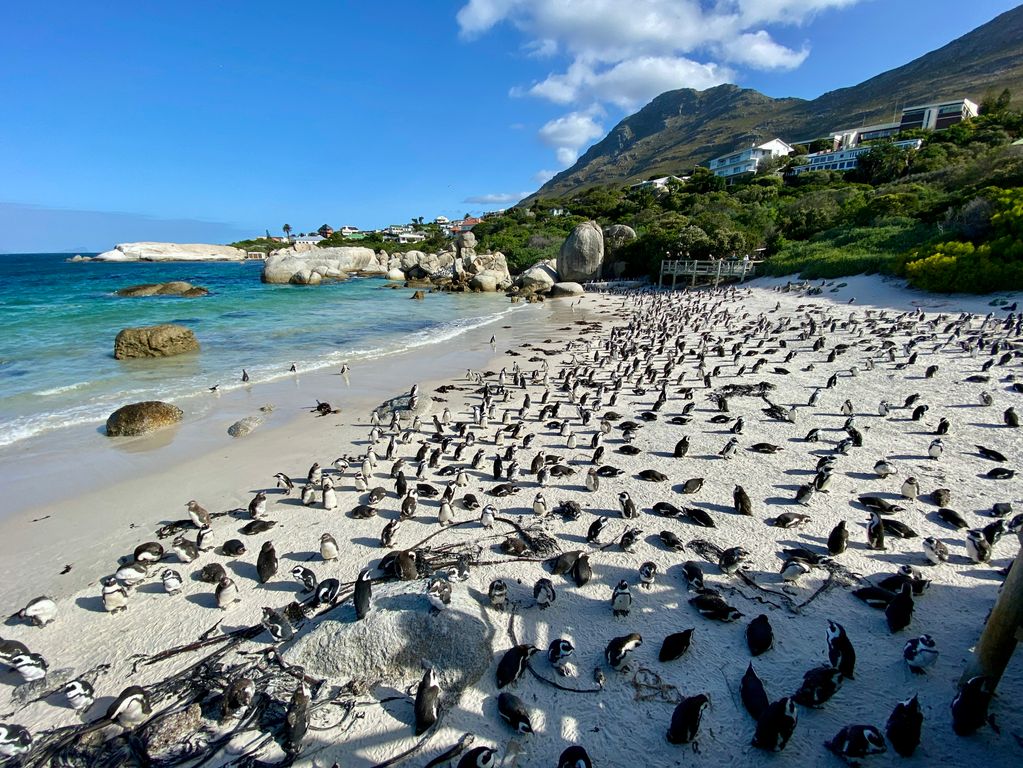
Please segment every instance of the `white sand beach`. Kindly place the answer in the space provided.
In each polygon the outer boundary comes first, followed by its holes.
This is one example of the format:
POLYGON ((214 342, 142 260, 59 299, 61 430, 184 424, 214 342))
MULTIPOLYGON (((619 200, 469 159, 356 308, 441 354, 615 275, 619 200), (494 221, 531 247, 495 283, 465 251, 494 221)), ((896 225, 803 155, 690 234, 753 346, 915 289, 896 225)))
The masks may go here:
MULTIPOLYGON (((121 453, 123 464, 89 457, 57 467, 41 456, 26 457, 17 512, 0 521, 0 567, 8 615, 42 594, 56 600, 56 619, 40 628, 12 617, 0 633, 47 660, 46 678, 27 683, 13 670, 0 673, 0 721, 26 727, 35 739, 22 764, 74 753, 68 764, 129 764, 142 753, 158 765, 241 765, 248 757, 271 763, 361 768, 398 764, 424 766, 464 737, 497 750, 504 766, 553 766, 572 743, 585 746, 594 766, 705 765, 840 764, 823 746, 846 724, 884 726, 895 704, 918 695, 924 717, 918 764, 1010 766, 1023 762, 1023 655, 1015 654, 990 705, 995 724, 964 738, 953 733, 949 703, 1020 540, 1005 532, 984 564, 968 558, 965 533, 939 520, 932 492, 942 487, 971 529, 994 523, 993 504, 1012 503, 1006 524, 1023 509, 1020 479, 988 479, 996 465, 1019 471, 1023 431, 1005 426, 1003 412, 1023 405, 1008 376, 1023 382, 1021 339, 1002 329, 1009 312, 986 297, 925 295, 878 276, 829 281, 818 294, 765 278, 724 292, 678 296, 671 314, 654 316, 650 297, 593 294, 522 308, 506 322, 478 328, 451 342, 353 369, 349 388, 333 370, 224 395, 211 415, 121 453), (370 446, 371 409, 416 385, 430 408, 409 441, 395 446, 410 486, 416 485, 417 451, 438 449, 433 418, 449 411, 444 455, 418 479, 442 492, 464 469, 469 484, 454 488, 454 527, 438 524, 439 499, 420 496, 416 516, 399 524, 392 547, 381 547, 381 531, 402 509, 385 451, 391 432, 384 416, 368 487, 387 489, 374 517, 358 520, 349 513, 367 500, 354 479, 370 446), (739 685, 751 658, 743 630, 762 613, 774 628, 774 647, 751 661, 772 702, 794 693, 808 670, 828 664, 828 620, 842 624, 856 650, 855 674, 821 708, 801 707, 794 735, 779 757, 750 745, 757 724, 740 702, 739 685), (911 564, 929 581, 905 630, 890 633, 883 613, 850 594, 911 564), (508 687, 528 709, 534 734, 517 733, 498 715, 496 669, 515 642, 540 648, 523 677, 508 687), (140 544, 156 541, 166 550, 116 614, 105 611, 100 579, 114 574, 140 544), (422 565, 451 569, 451 605, 436 613, 427 597, 428 575, 403 581, 375 567, 390 550, 422 552, 422 565), (587 552, 593 577, 582 587, 544 564, 553 550, 507 555, 501 544, 524 533, 563 552, 587 552), (849 548, 790 584, 781 578, 782 550, 799 547, 826 558, 829 533, 846 520, 849 548), (146 690, 153 711, 127 740, 103 718, 114 697, 133 684, 146 690), (733 623, 705 619, 694 607, 681 564, 699 562, 707 585, 743 615, 733 623), (197 560, 185 563, 170 549, 175 536, 197 537, 190 521, 158 539, 157 530, 183 519, 192 498, 216 516, 197 560), (867 547, 865 493, 905 508, 891 517, 912 528, 913 539, 886 535, 884 550, 867 547), (442 688, 440 721, 421 736, 414 735, 413 701, 424 663, 436 668, 442 688), (665 740, 676 703, 699 693, 710 696, 694 748, 665 740), (341 600, 334 606, 292 606, 310 598, 290 572, 298 565, 339 583, 341 600), (303 674, 310 688, 309 729, 289 753, 282 723, 303 674), (336 486, 337 509, 302 505, 298 491, 315 461, 336 486), (726 414, 707 396, 724 386, 761 383, 792 421, 772 420, 759 396, 730 396, 726 414), (940 655, 925 674, 912 674, 902 657, 904 643, 925 633, 934 637, 940 655), (199 570, 218 562, 237 585, 239 601, 222 611, 199 570), (256 684, 254 703, 233 718, 220 718, 224 688, 244 676, 256 684), (494 496, 493 459, 516 444, 518 469, 509 496, 494 496), (611 669, 604 655, 609 640, 632 633, 643 636, 625 671, 611 669), (367 567, 374 576, 372 610, 358 621, 350 599, 352 582, 367 567), (265 425, 241 440, 226 437, 226 427, 266 403, 276 406, 265 425), (76 714, 60 691, 66 681, 85 678, 95 687, 95 704, 76 714), (793 501, 801 485, 813 482, 820 458, 836 456, 830 484, 801 505, 793 501), (278 643, 259 625, 266 607, 289 613, 294 637, 278 643), (482 387, 466 378, 466 369, 483 372, 495 400, 486 425, 472 423, 482 387), (676 661, 657 660, 665 636, 693 628, 691 648, 676 661), (740 575, 726 575, 708 554, 715 548, 749 550, 740 575), (267 493, 267 532, 242 536, 252 498, 267 493), (556 638, 571 640, 573 674, 560 676, 546 656, 556 638), (530 466, 540 451, 574 473, 539 483, 530 466), (259 584, 255 561, 268 540, 280 559, 276 575, 259 584), (496 507, 499 519, 490 530, 461 501, 467 493, 496 507), (700 514, 666 517, 651 509, 659 502, 704 511, 715 527, 696 526, 700 514), (839 454, 848 399, 862 444, 839 454), (612 615, 612 590, 625 579, 634 600, 627 616, 612 615), (922 552, 926 536, 948 545, 949 561, 932 566, 922 552), (537 607, 533 584, 550 578, 557 596, 548 608, 537 607), (493 608, 487 592, 495 578, 507 583, 509 607, 493 608), (588 492, 587 471, 603 464, 622 470, 588 492), (927 455, 941 417, 950 421, 939 459, 927 455), (736 515, 732 497, 737 484, 751 497, 752 516, 736 515), (319 553, 324 532, 338 540, 340 557, 326 562, 319 553), (181 573, 181 593, 167 595, 160 576, 168 568, 181 573), (322 418, 298 408, 318 399, 342 410, 322 418), (774 527, 766 522, 789 512, 808 516, 797 528, 774 527), (605 454, 594 465, 591 444, 606 416, 605 454), (961 348, 980 338, 1000 341, 998 353, 961 348), (641 586, 638 568, 648 561, 657 565, 652 587, 641 586), (245 542, 246 554, 230 558, 221 548, 231 538, 245 542), (561 502, 577 502, 582 513, 572 521, 555 511, 561 502), (623 520, 619 498, 629 493, 639 516, 623 520), (682 553, 665 547, 659 532, 670 531, 686 546, 682 553), (42 504, 32 504, 32 483, 52 484, 42 504), (586 538, 599 516, 610 518, 597 543, 586 538), (295 480, 290 496, 274 485, 277 471, 295 480), (640 529, 632 552, 618 541, 628 528, 640 529), (1005 454, 1004 464, 981 457, 977 444, 1005 454), (916 499, 902 498, 906 478, 920 481, 916 499), (873 468, 883 458, 895 473, 882 479, 873 468), (622 422, 635 422, 628 456, 622 422), (694 477, 704 479, 696 493, 678 492, 694 477), (738 443, 730 459, 718 455, 732 436, 738 443), (538 492, 546 499, 546 517, 532 508, 538 492), (675 459, 675 445, 687 435, 688 454, 675 459), (642 480, 645 469, 664 473, 664 481, 642 480), (763 442, 779 448, 771 454, 749 450, 763 442), (338 457, 352 457, 343 473, 332 467, 338 457), (929 406, 918 421, 910 418, 916 404, 929 406), (711 387, 699 372, 703 352, 711 387), (664 382, 666 401, 653 408, 664 382)), ((903 759, 890 747, 866 764, 893 765, 903 759)))

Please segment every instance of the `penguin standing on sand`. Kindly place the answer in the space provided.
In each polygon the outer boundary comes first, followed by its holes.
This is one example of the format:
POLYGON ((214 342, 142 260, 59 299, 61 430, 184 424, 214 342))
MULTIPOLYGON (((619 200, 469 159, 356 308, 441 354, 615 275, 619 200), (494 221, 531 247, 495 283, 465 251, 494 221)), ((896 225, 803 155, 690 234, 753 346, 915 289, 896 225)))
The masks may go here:
POLYGON ((551 665, 560 675, 565 676, 571 674, 571 667, 569 663, 570 657, 574 654, 575 648, 569 640, 562 638, 558 638, 550 643, 547 653, 548 659, 551 665))
POLYGON ((642 645, 642 638, 640 634, 636 633, 614 638, 609 642, 605 649, 605 658, 610 666, 617 671, 622 671, 626 668, 631 652, 642 645))
POLYGON ((539 648, 526 644, 521 644, 513 647, 504 653, 498 665, 496 672, 496 682, 498 688, 503 688, 517 681, 524 672, 531 656, 539 652, 539 648))
POLYGON ((425 673, 418 687, 414 705, 415 725, 415 735, 420 736, 435 724, 438 718, 439 698, 441 691, 436 673, 432 668, 428 668, 425 673))
POLYGON ((611 603, 613 614, 616 618, 621 617, 627 617, 631 609, 633 598, 628 583, 623 578, 613 590, 611 603))
POLYGON ((84 712, 90 708, 94 702, 95 698, 95 694, 93 686, 87 681, 83 679, 76 679, 65 684, 62 690, 70 706, 75 710, 79 712, 84 712))
POLYGON ((260 583, 267 583, 277 572, 279 563, 277 555, 271 540, 263 543, 256 563, 258 579, 260 583))
POLYGON ((104 608, 108 613, 116 613, 127 609, 128 597, 126 589, 118 583, 114 576, 108 576, 101 579, 102 589, 102 597, 104 608))
POLYGON ((699 731, 703 713, 710 703, 709 697, 703 693, 683 699, 677 706, 673 713, 666 735, 667 741, 672 744, 687 744, 696 741, 699 731))
POLYGON ((915 694, 910 699, 897 703, 886 723, 886 733, 888 740, 896 752, 903 757, 911 757, 919 744, 922 727, 923 717, 918 698, 915 694))
POLYGON ((322 533, 320 540, 320 555, 323 560, 328 561, 337 559, 339 555, 339 548, 336 539, 329 533, 322 533))
POLYGON ((856 657, 854 648, 843 626, 829 619, 827 632, 828 656, 830 663, 841 672, 843 676, 849 679, 854 679, 854 672, 856 657))
POLYGON ((123 728, 130 730, 144 721, 151 713, 151 707, 148 695, 143 688, 136 686, 130 686, 121 692, 119 696, 109 705, 106 715, 107 719, 118 724, 123 728))
POLYGON ((758 748, 773 752, 779 752, 783 750, 789 741, 798 721, 798 709, 791 697, 785 697, 770 704, 758 720, 755 733, 751 744, 758 748))
POLYGON ((893 634, 909 626, 914 609, 914 601, 912 595, 912 587, 911 583, 905 583, 901 590, 889 604, 885 610, 885 615, 889 629, 893 634))
POLYGON ((827 543, 829 554, 834 555, 842 554, 846 550, 848 541, 848 532, 846 528, 846 522, 842 519, 834 528, 829 535, 827 543))

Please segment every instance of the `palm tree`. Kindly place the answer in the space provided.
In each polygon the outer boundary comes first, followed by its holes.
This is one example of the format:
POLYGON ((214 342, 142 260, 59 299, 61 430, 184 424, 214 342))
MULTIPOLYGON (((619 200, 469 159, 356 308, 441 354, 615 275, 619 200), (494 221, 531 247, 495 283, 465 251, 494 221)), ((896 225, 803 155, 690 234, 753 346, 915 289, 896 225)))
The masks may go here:
POLYGON ((292 230, 291 225, 287 223, 283 225, 282 229, 286 237, 286 238, 290 239, 290 234, 292 230))

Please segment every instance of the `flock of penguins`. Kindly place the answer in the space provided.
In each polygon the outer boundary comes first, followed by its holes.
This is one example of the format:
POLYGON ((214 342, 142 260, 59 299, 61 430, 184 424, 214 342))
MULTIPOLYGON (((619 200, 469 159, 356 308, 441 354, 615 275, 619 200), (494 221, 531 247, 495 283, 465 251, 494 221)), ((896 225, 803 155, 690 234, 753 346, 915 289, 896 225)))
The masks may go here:
MULTIPOLYGON (((986 315, 932 315, 807 303, 792 311, 742 312, 743 289, 734 287, 702 292, 626 292, 612 328, 591 321, 554 368, 541 355, 493 374, 468 373, 472 390, 463 412, 421 417, 419 387, 387 419, 374 412, 366 453, 312 466, 303 483, 280 472, 269 494, 299 494, 306 505, 339 511, 349 482, 360 497, 350 516, 370 520, 390 501, 398 507, 379 535, 387 556, 348 585, 298 564, 289 572, 315 607, 351 600, 358 622, 373 610, 373 583, 382 579, 420 582, 435 610, 442 611, 475 568, 470 559, 424 577, 423 551, 395 549, 401 527, 414 517, 435 516, 440 527, 475 518, 486 535, 513 502, 533 506, 518 532, 499 544, 509 563, 543 554, 549 574, 536 581, 531 594, 541 611, 600 576, 591 560, 606 549, 629 554, 653 541, 678 568, 687 602, 706 622, 744 623, 744 614, 729 602, 735 585, 750 584, 751 551, 680 539, 679 531, 718 527, 717 513, 683 502, 701 498, 700 462, 789 451, 813 476, 787 500, 754 500, 740 483, 733 486, 734 513, 794 531, 823 516, 836 523, 825 541, 782 549, 777 582, 782 596, 812 574, 849 575, 840 565, 851 538, 864 537, 868 551, 883 552, 894 538, 919 549, 918 561, 851 591, 855 597, 882 612, 891 634, 906 631, 931 582, 927 572, 949 561, 949 546, 936 536, 919 537, 904 508, 929 495, 941 525, 963 537, 963 551, 974 564, 989 564, 1002 536, 1023 531, 1023 518, 1004 497, 985 510, 963 514, 954 510, 952 489, 926 489, 888 456, 878 455, 874 473, 900 480, 898 494, 863 493, 856 498, 867 527, 851 529, 826 496, 847 455, 872 452, 871 429, 876 420, 897 420, 917 434, 930 461, 967 448, 997 493, 1012 487, 1014 459, 986 445, 963 446, 947 413, 935 420, 927 388, 945 354, 970 359, 969 388, 995 428, 1019 428, 1017 410, 997 406, 1023 392, 1023 377, 1016 378, 1023 355, 1023 315, 1012 305, 986 315), (678 476, 675 466, 695 475, 673 487, 677 503, 661 500, 647 508, 622 489, 617 512, 584 510, 587 495, 624 480, 613 455, 657 457, 656 464, 678 476), (893 377, 892 395, 904 385, 919 389, 864 410, 854 405, 857 379, 878 371, 893 377), (796 369, 809 376, 826 369, 805 403, 775 403, 771 381, 796 369), (842 430, 814 424, 813 408, 825 397, 841 406, 842 430), (659 420, 679 429, 675 444, 649 446, 643 427, 659 420), (690 446, 692 423, 718 425, 721 444, 690 446), (558 540, 568 525, 585 526, 585 548, 563 551, 558 540), (527 530, 546 532, 549 546, 538 551, 527 530), (644 539, 643 520, 664 528, 655 539, 644 539), (745 438, 746 430, 779 437, 757 443, 745 438), (791 510, 763 518, 768 503, 791 510), (538 434, 549 435, 544 447, 533 444, 538 434)), ((771 752, 783 751, 797 727, 801 709, 824 707, 856 671, 856 650, 847 628, 829 619, 825 634, 827 663, 810 669, 790 694, 772 700, 751 662, 739 685, 741 703, 755 723, 752 746, 771 752)), ((180 593, 184 577, 174 562, 190 565, 211 549, 203 541, 219 520, 194 499, 186 506, 197 536, 178 535, 167 552, 158 541, 139 545, 130 561, 101 581, 103 606, 109 613, 129 609, 134 586, 157 575, 167 593, 180 593)), ((830 751, 851 761, 888 750, 910 757, 921 741, 923 709, 916 695, 897 704, 884 723, 849 723, 825 742, 830 751)), ((538 653, 562 676, 575 675, 576 648, 568 638, 554 638, 545 650, 524 642, 503 650, 496 665, 497 711, 515 734, 533 734, 533 712, 513 691, 538 653)), ((631 631, 610 637, 592 677, 603 688, 608 676, 634 673, 634 655, 644 642, 660 642, 658 661, 668 664, 688 653, 696 627, 655 639, 631 631)), ((665 568, 636 556, 633 578, 606 584, 608 627, 629 621, 636 593, 666 579, 665 568)), ((988 724, 992 682, 981 676, 968 680, 950 703, 952 728, 966 736, 988 724)), ((680 697, 662 732, 670 745, 698 745, 709 695, 698 693, 680 697)), ((129 731, 147 720, 154 709, 145 688, 130 685, 110 705, 103 718, 129 731)), ((414 694, 415 735, 424 734, 437 723, 445 697, 435 670, 427 669, 414 694)), ((298 757, 309 725, 310 692, 302 681, 287 706, 283 748, 298 757)), ((2 640, 0 661, 28 683, 46 678, 48 661, 16 640, 2 640)), ((907 636, 901 653, 911 672, 924 675, 940 653, 933 636, 907 636)), ((220 562, 211 561, 198 574, 214 588, 217 605, 226 610, 239 598, 239 586, 220 562)), ((499 764, 499 749, 479 746, 443 754, 428 766, 458 759, 457 768, 490 768, 499 764)), ((768 614, 745 621, 744 636, 752 658, 770 652, 775 634, 768 614)), ((22 725, 1 724, 0 758, 18 758, 32 749, 32 736, 22 725)), ((294 637, 293 616, 270 607, 263 609, 264 640, 283 644, 294 637)), ((242 713, 256 694, 253 680, 240 677, 224 690, 224 712, 242 713)), ((241 535, 269 532, 267 491, 251 500, 241 535)), ((85 714, 97 696, 88 680, 75 679, 62 686, 67 705, 85 714)), ((508 577, 483 576, 491 611, 504 611, 511 601, 508 577)), ((258 581, 277 578, 281 560, 268 539, 255 556, 258 581)), ((57 616, 57 601, 41 596, 18 614, 39 627, 57 616)), ((584 743, 563 750, 557 768, 586 768, 595 764, 584 743)), ((324 532, 318 550, 324 562, 347 556, 348 548, 324 532)), ((246 556, 244 539, 229 539, 217 549, 226 559, 246 556)), ((669 475, 650 467, 632 479, 663 488, 669 475)))

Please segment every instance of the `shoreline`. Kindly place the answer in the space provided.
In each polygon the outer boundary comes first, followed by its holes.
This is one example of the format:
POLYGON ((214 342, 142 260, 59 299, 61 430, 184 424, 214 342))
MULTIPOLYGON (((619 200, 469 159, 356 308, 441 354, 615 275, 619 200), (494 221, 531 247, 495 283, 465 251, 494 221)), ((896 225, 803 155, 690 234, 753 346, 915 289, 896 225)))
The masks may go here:
MULTIPOLYGON (((587 308, 573 309, 575 299, 528 304, 468 329, 457 336, 353 363, 349 386, 332 366, 239 387, 218 396, 196 397, 197 407, 179 424, 139 438, 109 439, 102 428, 74 427, 75 439, 58 447, 48 438, 43 449, 10 451, 0 459, 0 472, 5 475, 8 499, 0 519, 0 532, 15 531, 13 536, 0 536, 0 575, 19 585, 18 599, 30 599, 33 591, 68 593, 95 579, 101 558, 64 556, 67 563, 78 560, 71 574, 61 575, 51 566, 29 586, 16 576, 38 555, 53 563, 59 551, 81 546, 88 550, 89 522, 99 522, 98 510, 123 497, 141 500, 168 492, 182 475, 199 480, 187 483, 180 504, 146 504, 130 523, 145 531, 157 508, 162 521, 183 513, 185 500, 220 493, 225 482, 210 469, 239 463, 262 470, 246 472, 253 488, 272 483, 275 472, 312 448, 325 452, 336 430, 341 438, 368 428, 369 412, 418 382, 424 392, 445 384, 466 385, 465 369, 483 370, 516 360, 503 352, 524 341, 535 343, 549 336, 554 326, 584 317, 587 308), (248 435, 237 439, 227 435, 227 427, 246 416, 266 416, 264 423, 248 435), (311 412, 317 399, 330 403, 342 413, 321 418, 311 412), (72 522, 75 529, 62 531, 58 542, 49 533, 60 522, 72 522), (86 582, 72 575, 75 571, 91 573, 86 582), (264 414, 258 409, 272 403, 274 411, 264 414), (495 349, 488 343, 492 334, 499 338, 495 349)), ((238 494, 229 502, 244 508, 250 499, 238 494)), ((127 538, 139 535, 132 526, 127 538)))

